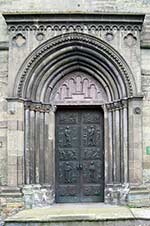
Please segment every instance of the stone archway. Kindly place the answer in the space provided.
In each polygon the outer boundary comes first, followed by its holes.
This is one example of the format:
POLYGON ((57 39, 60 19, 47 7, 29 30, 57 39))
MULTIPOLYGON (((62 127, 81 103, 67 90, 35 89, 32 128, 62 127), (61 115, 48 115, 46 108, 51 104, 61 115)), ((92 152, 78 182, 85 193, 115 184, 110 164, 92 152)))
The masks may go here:
POLYGON ((100 202, 104 201, 104 134, 104 114, 102 109, 104 104, 107 102, 107 95, 105 90, 99 82, 93 77, 81 71, 75 71, 65 76, 57 82, 52 91, 50 98, 50 102, 57 106, 57 110, 55 114, 55 174, 56 202, 100 202))
POLYGON ((98 106, 103 108, 104 112, 104 127, 105 135, 104 139, 105 155, 105 201, 111 202, 113 199, 113 193, 116 192, 120 194, 120 202, 122 193, 125 200, 124 189, 129 183, 140 182, 141 176, 137 182, 135 175, 135 171, 141 169, 142 165, 136 166, 130 159, 130 154, 138 145, 138 157, 141 157, 140 140, 135 143, 133 137, 135 138, 137 129, 141 132, 141 127, 138 125, 140 114, 136 113, 141 106, 141 98, 137 96, 136 87, 133 76, 128 65, 119 53, 114 49, 103 41, 92 36, 80 33, 69 33, 62 36, 58 36, 45 42, 30 54, 20 69, 16 78, 13 96, 23 99, 25 114, 24 120, 25 124, 24 159, 25 184, 38 184, 36 183, 51 185, 52 189, 55 190, 55 113, 57 106, 70 105, 74 106, 83 105, 98 106), (80 84, 87 84, 80 91, 76 85, 77 81, 80 84), (134 110, 138 110, 133 115, 134 110), (76 92, 72 91, 76 88, 76 92))

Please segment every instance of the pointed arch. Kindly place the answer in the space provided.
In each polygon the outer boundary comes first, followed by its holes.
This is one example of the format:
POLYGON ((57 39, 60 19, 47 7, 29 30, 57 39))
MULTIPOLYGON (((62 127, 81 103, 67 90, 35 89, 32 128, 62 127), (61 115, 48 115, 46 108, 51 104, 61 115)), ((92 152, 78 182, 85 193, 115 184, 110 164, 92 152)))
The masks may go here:
POLYGON ((13 96, 28 99, 35 101, 40 101, 45 103, 49 103, 50 99, 50 95, 57 82, 61 79, 68 74, 72 73, 79 70, 91 76, 98 81, 104 88, 106 92, 108 97, 108 101, 112 101, 136 95, 136 87, 134 79, 131 71, 129 67, 121 55, 113 48, 109 45, 103 41, 90 35, 79 33, 73 32, 75 33, 64 34, 53 38, 49 40, 42 44, 30 54, 21 67, 17 75, 13 92, 13 96))

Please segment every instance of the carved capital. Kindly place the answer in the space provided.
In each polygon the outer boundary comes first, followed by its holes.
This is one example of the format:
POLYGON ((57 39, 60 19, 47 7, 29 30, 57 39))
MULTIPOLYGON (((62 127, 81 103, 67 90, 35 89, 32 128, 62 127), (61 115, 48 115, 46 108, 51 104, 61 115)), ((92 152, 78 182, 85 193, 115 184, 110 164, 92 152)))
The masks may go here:
POLYGON ((124 108, 127 108, 128 104, 128 99, 121 99, 123 100, 119 100, 111 103, 107 103, 106 106, 107 110, 109 111, 113 111, 120 110, 124 108))
POLYGON ((128 99, 123 99, 122 101, 121 99, 122 108, 127 108, 128 104, 128 99))
POLYGON ((32 103, 32 101, 28 100, 24 102, 24 108, 25 110, 29 110, 32 103))
POLYGON ((45 113, 49 113, 49 112, 51 108, 52 107, 48 104, 38 103, 30 101, 26 101, 24 104, 24 107, 26 111, 28 109, 30 111, 40 112, 43 113, 41 112, 45 113))
POLYGON ((57 106, 56 105, 52 105, 50 111, 54 113, 56 112, 57 108, 57 106))
POLYGON ((109 111, 111 111, 111 104, 109 103, 106 104, 106 109, 109 111))
POLYGON ((115 106, 113 106, 114 110, 118 110, 121 109, 122 106, 120 101, 117 101, 116 103, 115 101, 113 105, 115 106))

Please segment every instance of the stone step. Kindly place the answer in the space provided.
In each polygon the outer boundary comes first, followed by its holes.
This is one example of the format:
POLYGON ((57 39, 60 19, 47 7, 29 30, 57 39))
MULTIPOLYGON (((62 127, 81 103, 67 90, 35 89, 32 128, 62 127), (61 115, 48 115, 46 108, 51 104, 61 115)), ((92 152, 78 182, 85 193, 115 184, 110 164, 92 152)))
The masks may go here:
POLYGON ((101 204, 55 204, 50 207, 30 209, 31 210, 24 210, 13 216, 5 220, 5 226, 137 226, 141 225, 144 226, 150 226, 150 208, 142 208, 138 209, 118 206, 113 206, 101 204))

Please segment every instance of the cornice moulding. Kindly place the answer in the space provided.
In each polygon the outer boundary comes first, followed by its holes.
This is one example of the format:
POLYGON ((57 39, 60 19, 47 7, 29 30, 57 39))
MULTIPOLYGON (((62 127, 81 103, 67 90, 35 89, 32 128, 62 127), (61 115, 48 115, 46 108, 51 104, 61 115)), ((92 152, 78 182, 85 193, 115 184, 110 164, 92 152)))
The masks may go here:
POLYGON ((0 50, 8 50, 9 48, 9 42, 4 41, 0 41, 0 50))
POLYGON ((141 48, 144 49, 150 49, 150 40, 145 40, 147 41, 143 40, 145 41, 141 41, 141 48))
POLYGON ((144 20, 145 16, 144 14, 112 14, 106 13, 108 14, 100 13, 58 13, 52 14, 54 13, 48 14, 49 13, 33 14, 29 14, 19 13, 21 14, 15 13, 4 13, 3 15, 8 25, 13 24, 19 24, 17 23, 25 24, 29 23, 33 24, 40 23, 54 23, 65 22, 63 23, 73 22, 86 23, 84 22, 91 23, 122 23, 139 24, 143 25, 142 24, 144 20))

